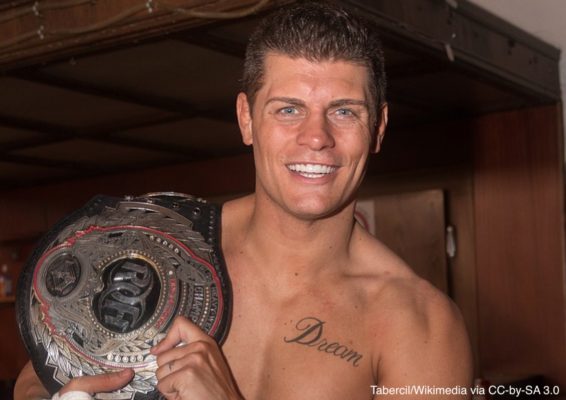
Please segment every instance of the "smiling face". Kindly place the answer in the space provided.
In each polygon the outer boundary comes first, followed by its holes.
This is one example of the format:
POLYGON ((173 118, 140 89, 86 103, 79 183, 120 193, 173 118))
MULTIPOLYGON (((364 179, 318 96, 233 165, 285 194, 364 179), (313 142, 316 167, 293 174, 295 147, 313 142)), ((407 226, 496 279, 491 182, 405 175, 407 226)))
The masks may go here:
POLYGON ((265 199, 276 205, 295 217, 308 220, 316 219, 332 214, 351 202, 364 174, 369 152, 378 152, 385 125, 387 110, 385 106, 380 110, 381 116, 378 127, 370 126, 370 99, 367 69, 363 66, 343 61, 327 61, 319 62, 272 53, 268 53, 265 59, 265 73, 263 85, 256 95, 252 111, 243 92, 238 97, 238 117, 244 143, 253 146, 256 169, 256 196, 258 200, 265 199))

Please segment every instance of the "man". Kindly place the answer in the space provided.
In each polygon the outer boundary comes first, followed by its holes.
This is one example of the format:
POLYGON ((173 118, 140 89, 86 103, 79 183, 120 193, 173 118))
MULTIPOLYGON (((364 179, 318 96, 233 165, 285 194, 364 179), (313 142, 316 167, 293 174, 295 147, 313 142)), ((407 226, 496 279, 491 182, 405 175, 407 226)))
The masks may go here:
MULTIPOLYGON (((411 396, 401 390, 410 384, 430 388, 468 388, 471 382, 471 358, 463 321, 452 302, 416 275, 402 261, 354 222, 355 197, 366 168, 368 154, 379 152, 387 121, 383 59, 378 39, 361 21, 339 8, 317 3, 303 3, 282 10, 262 23, 250 41, 246 57, 243 92, 237 96, 237 115, 244 144, 253 146, 256 169, 256 193, 227 203, 223 207, 222 246, 233 289, 233 314, 230 332, 222 348, 186 319, 177 319, 165 339, 152 350, 158 361, 158 389, 169 399, 370 399, 387 388, 389 398, 427 398, 423 394, 411 396)), ((118 389, 132 378, 132 370, 113 374, 79 378, 70 382, 60 392, 63 398, 118 389)), ((20 377, 15 398, 28 398, 23 389, 32 392, 37 379, 28 365, 20 377)))

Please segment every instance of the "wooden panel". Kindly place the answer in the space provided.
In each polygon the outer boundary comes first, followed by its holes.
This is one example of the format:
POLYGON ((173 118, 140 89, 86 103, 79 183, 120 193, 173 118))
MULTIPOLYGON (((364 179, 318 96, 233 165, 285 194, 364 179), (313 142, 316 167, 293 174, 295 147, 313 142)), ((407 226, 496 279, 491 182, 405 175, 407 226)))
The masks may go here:
POLYGON ((45 230, 45 206, 39 198, 29 197, 25 196, 21 197, 0 196, 0 241, 11 240, 17 238, 36 236, 45 230))
POLYGON ((444 197, 442 190, 430 190, 428 191, 385 195, 373 197, 375 221, 375 235, 387 246, 404 260, 420 276, 428 280, 441 290, 447 293, 447 271, 445 245, 444 197))
MULTIPOLYGON (((24 345, 20 338, 19 331, 17 325, 14 304, 12 301, 4 301, 0 300, 0 319, 2 326, 0 333, 0 381, 9 380, 14 379, 27 361, 28 357, 24 345)), ((9 268, 9 272, 12 277, 12 282, 14 293, 17 286, 17 280, 23 263, 30 253, 34 242, 24 241, 20 241, 0 245, 0 265, 6 264, 9 268)))
POLYGON ((485 376, 496 381, 512 379, 528 375, 541 374, 566 388, 566 349, 563 244, 564 239, 562 153, 558 106, 540 108, 489 115, 478 119, 475 128, 475 171, 474 175, 477 276, 477 291, 479 315, 480 363, 485 376))
POLYGON ((188 193, 204 197, 219 196, 234 193, 250 192, 254 186, 254 169, 251 153, 240 156, 182 164, 174 166, 73 181, 30 188, 0 192, 0 241, 6 241, 27 238, 35 238, 62 217, 85 203, 96 194, 103 194, 121 196, 128 194, 136 195, 156 191, 174 191, 188 193))

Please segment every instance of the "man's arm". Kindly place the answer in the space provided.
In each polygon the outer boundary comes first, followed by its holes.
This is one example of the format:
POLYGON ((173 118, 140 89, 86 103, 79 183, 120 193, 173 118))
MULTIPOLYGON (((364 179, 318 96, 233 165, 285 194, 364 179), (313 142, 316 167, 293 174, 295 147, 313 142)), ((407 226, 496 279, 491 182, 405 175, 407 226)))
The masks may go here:
POLYGON ((51 397, 40 381, 33 368, 31 361, 28 361, 21 371, 16 381, 14 392, 14 400, 34 400, 47 398, 51 397))
POLYGON ((473 367, 472 357, 468 338, 463 320, 458 309, 448 298, 424 281, 413 294, 401 296, 402 300, 395 300, 398 306, 399 313, 391 319, 392 324, 388 329, 387 345, 381 355, 378 368, 378 387, 404 389, 408 386, 415 390, 420 389, 420 393, 401 392, 378 397, 390 399, 421 399, 426 398, 443 399, 459 399, 470 398, 470 387, 472 383, 473 367))

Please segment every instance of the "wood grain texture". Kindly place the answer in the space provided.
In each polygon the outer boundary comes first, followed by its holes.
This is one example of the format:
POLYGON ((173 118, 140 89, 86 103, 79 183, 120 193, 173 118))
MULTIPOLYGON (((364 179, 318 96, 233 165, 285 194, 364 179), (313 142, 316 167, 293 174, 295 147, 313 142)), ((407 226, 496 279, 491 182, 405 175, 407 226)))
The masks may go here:
POLYGON ((474 127, 474 186, 476 255, 477 267, 477 295, 479 315, 479 340, 481 369, 486 377, 498 381, 539 374, 566 387, 566 348, 563 246, 564 242, 563 193, 563 161, 558 108, 554 106, 487 115, 478 119, 474 127))

